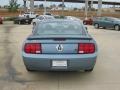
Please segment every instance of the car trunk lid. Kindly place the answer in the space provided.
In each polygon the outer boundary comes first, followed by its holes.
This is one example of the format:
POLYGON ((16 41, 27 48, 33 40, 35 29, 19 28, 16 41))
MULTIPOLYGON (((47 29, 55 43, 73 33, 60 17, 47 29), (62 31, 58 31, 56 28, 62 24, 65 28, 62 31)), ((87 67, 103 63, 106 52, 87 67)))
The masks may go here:
POLYGON ((78 44, 81 43, 87 43, 91 41, 93 39, 89 36, 48 36, 50 37, 42 36, 29 36, 27 39, 28 42, 36 43, 40 43, 41 45, 42 50, 42 54, 77 54, 78 52, 78 44))

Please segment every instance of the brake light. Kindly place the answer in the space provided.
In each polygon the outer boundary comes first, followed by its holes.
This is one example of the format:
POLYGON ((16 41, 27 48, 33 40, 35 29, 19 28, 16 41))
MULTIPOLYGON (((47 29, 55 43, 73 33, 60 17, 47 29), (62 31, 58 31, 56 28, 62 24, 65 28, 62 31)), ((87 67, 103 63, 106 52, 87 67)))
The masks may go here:
POLYGON ((91 43, 80 43, 78 46, 78 53, 81 54, 91 54, 95 52, 95 44, 91 43))
POLYGON ((42 44, 34 43, 29 43, 25 44, 25 45, 24 49, 25 53, 32 54, 40 54, 42 52, 41 45, 42 44))

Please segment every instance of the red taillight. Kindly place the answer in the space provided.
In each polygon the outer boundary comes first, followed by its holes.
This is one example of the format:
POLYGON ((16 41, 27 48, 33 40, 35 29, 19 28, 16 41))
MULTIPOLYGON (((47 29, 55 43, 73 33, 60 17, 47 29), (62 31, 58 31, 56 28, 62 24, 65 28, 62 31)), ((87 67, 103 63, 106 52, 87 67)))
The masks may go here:
POLYGON ((40 54, 42 52, 41 45, 42 44, 34 43, 29 43, 25 44, 25 45, 24 49, 25 53, 34 54, 40 54))
POLYGON ((78 53, 81 54, 91 54, 95 52, 95 44, 91 43, 80 43, 78 46, 78 53))

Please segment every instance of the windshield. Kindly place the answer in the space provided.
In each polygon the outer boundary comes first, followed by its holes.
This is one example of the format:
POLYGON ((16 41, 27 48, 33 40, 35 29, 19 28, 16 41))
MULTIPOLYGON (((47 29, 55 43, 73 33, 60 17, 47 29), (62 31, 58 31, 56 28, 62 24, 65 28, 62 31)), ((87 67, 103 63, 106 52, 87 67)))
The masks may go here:
POLYGON ((64 21, 58 21, 60 22, 54 21, 56 22, 45 22, 40 24, 36 27, 35 34, 40 35, 79 35, 83 34, 81 35, 86 34, 85 31, 85 30, 81 23, 77 22, 72 22, 66 21, 62 22, 64 21))

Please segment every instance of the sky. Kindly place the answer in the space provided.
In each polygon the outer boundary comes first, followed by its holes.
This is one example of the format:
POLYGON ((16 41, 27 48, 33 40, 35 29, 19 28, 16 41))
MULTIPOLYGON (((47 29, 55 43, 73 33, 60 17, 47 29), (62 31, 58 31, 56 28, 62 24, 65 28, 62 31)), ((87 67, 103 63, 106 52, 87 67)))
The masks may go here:
MULTIPOLYGON (((65 3, 67 7, 83 7, 85 5, 83 4, 79 5, 81 4, 69 3, 65 3)), ((3 5, 8 5, 9 4, 9 0, 0 0, 0 5, 5 6, 3 5)), ((35 1, 35 5, 39 5, 43 3, 42 1, 35 1)), ((104 1, 109 1, 116 2, 120 2, 120 0, 101 0, 104 1)), ((23 0, 18 0, 18 3, 22 5, 23 5, 23 0)), ((55 3, 53 2, 47 2, 47 4, 48 6, 52 4, 53 4, 55 3)), ((60 3, 56 3, 54 4, 59 4, 60 3)), ((93 0, 95 1, 97 0, 93 0)))

